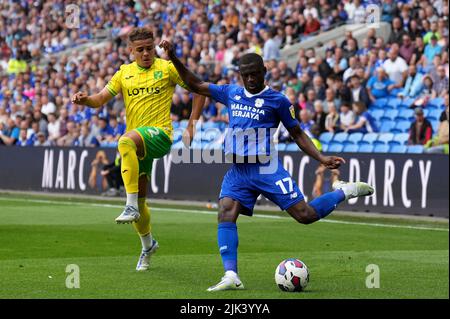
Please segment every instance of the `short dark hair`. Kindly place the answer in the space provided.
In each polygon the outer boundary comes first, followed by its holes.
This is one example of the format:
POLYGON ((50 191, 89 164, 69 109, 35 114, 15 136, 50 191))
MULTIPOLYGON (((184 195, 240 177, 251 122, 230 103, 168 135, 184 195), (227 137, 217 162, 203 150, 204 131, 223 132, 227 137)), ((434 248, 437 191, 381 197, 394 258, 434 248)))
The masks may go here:
POLYGON ((241 67, 241 65, 250 64, 256 64, 261 67, 263 68, 265 67, 264 64, 262 57, 258 54, 254 53, 248 53, 244 55, 239 59, 239 67, 241 67))
POLYGON ((154 39, 153 38, 153 32, 150 28, 146 27, 141 27, 139 28, 134 28, 128 35, 128 41, 131 42, 138 40, 154 39))

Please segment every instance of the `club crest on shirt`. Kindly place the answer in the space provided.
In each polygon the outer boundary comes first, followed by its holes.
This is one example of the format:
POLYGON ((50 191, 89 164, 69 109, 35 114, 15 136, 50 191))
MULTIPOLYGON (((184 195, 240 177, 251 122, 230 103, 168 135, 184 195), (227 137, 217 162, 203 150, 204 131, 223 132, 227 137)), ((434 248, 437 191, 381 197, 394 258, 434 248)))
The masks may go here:
POLYGON ((292 104, 289 108, 292 118, 295 119, 295 110, 293 105, 292 104))
POLYGON ((235 94, 234 99, 238 101, 241 99, 241 96, 237 95, 236 96, 235 94))
POLYGON ((260 98, 257 98, 255 101, 255 107, 262 107, 263 103, 264 105, 264 100, 260 98))

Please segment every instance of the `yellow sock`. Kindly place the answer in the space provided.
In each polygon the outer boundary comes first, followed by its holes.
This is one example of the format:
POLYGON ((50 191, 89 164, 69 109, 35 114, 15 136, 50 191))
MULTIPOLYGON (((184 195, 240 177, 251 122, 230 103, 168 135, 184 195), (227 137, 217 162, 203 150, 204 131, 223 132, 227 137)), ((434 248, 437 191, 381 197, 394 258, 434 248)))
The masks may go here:
POLYGON ((122 159, 121 169, 121 173, 124 184, 127 194, 138 193, 138 188, 139 168, 138 159, 136 153, 137 148, 135 144, 131 138, 123 136, 119 140, 118 145, 118 149, 122 159))
POLYGON ((151 227, 150 223, 151 217, 149 209, 146 203, 146 198, 138 198, 138 205, 140 216, 139 220, 138 221, 133 223, 133 225, 136 230, 141 237, 144 236, 148 235, 151 231, 151 227))

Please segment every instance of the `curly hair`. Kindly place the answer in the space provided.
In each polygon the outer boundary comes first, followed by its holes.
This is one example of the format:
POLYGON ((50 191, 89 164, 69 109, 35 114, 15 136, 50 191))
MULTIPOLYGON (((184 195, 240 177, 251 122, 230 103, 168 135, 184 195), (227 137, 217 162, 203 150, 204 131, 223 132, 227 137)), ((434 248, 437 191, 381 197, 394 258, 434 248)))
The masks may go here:
POLYGON ((128 35, 128 41, 131 42, 138 40, 154 39, 153 38, 153 32, 150 28, 146 27, 141 27, 139 28, 134 28, 128 35))

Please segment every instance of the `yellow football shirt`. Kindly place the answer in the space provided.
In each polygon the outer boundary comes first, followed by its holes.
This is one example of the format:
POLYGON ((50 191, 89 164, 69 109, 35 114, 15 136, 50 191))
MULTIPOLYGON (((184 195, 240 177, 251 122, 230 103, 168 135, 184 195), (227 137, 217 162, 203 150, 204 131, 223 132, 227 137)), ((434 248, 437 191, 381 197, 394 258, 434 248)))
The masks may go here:
POLYGON ((122 65, 106 85, 107 90, 115 97, 120 91, 123 95, 126 114, 126 132, 144 126, 149 126, 161 128, 171 137, 173 129, 170 114, 173 93, 177 84, 184 88, 188 88, 181 79, 176 69, 171 61, 155 58, 151 67, 147 69, 140 67, 136 62, 122 65))

